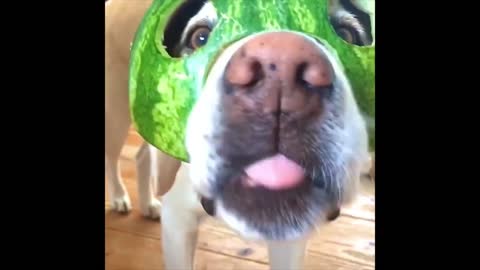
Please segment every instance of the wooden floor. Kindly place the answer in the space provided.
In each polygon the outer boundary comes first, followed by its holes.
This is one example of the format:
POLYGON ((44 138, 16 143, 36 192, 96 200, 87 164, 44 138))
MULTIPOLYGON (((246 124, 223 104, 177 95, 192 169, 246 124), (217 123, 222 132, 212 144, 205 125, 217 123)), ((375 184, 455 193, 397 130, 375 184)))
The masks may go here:
MULTIPOLYGON (((133 158, 142 140, 132 129, 126 144, 123 150, 121 159, 122 173, 131 197, 134 210, 129 215, 120 215, 109 211, 108 199, 106 201, 105 224, 106 246, 105 250, 106 270, 138 270, 163 269, 162 252, 160 237, 160 222, 148 220, 142 217, 138 210, 136 175, 133 158)), ((362 187, 362 194, 354 205, 348 209, 343 209, 342 216, 324 229, 309 243, 306 261, 306 269, 337 270, 361 270, 374 269, 375 253, 375 213, 374 186, 366 179, 362 187)), ((219 222, 209 218, 200 228, 196 260, 196 270, 244 270, 269 269, 267 251, 263 244, 246 242, 219 222)))

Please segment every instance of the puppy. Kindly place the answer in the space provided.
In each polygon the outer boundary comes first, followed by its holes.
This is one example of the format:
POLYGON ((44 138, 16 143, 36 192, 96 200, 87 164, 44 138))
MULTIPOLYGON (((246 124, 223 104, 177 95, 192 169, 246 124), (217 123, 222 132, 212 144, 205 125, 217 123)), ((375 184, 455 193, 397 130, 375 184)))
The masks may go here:
MULTIPOLYGON (((190 159, 189 163, 182 163, 163 154, 145 142, 136 157, 137 161, 140 207, 143 215, 155 218, 161 213, 163 250, 166 269, 192 269, 199 222, 208 210, 245 238, 267 241, 272 269, 301 269, 307 239, 315 227, 338 216, 342 206, 353 199, 364 164, 368 160, 366 127, 353 96, 348 80, 330 51, 320 43, 306 35, 286 32, 276 32, 250 36, 237 41, 220 53, 209 73, 203 90, 188 120, 186 135, 186 144, 190 159), (164 195, 162 208, 154 195, 164 195)), ((106 171, 113 210, 127 213, 132 206, 119 173, 118 158, 131 123, 128 105, 128 57, 133 35, 151 1, 110 0, 106 5, 106 110, 105 115, 106 171)), ((177 57, 187 56, 205 44, 218 19, 214 5, 207 1, 186 1, 170 20, 164 44, 171 55, 177 57), (190 14, 187 19, 177 14, 190 14)), ((372 43, 367 24, 351 13, 355 6, 345 1, 332 1, 330 10, 331 22, 338 35, 352 44, 365 45, 372 43)))

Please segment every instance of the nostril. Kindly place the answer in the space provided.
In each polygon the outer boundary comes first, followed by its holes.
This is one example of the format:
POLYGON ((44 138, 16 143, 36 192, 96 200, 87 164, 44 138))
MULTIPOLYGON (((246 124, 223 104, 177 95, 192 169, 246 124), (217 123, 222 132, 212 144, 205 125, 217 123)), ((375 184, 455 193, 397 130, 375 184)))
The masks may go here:
POLYGON ((332 85, 332 79, 329 71, 325 67, 318 63, 310 63, 304 62, 298 65, 296 78, 299 84, 306 89, 313 90, 328 88, 332 85))
POLYGON ((243 87, 247 87, 252 86, 262 79, 264 75, 262 65, 258 60, 249 58, 251 59, 242 59, 239 61, 234 61, 230 63, 228 69, 227 74, 227 80, 231 85, 243 87))
POLYGON ((246 85, 244 86, 252 86, 262 79, 264 75, 262 64, 259 61, 255 60, 250 64, 251 71, 253 75, 253 76, 250 82, 246 85))
POLYGON ((296 73, 295 78, 298 84, 305 88, 310 88, 310 86, 309 82, 305 80, 305 78, 304 74, 306 70, 307 64, 305 61, 298 66, 296 73))

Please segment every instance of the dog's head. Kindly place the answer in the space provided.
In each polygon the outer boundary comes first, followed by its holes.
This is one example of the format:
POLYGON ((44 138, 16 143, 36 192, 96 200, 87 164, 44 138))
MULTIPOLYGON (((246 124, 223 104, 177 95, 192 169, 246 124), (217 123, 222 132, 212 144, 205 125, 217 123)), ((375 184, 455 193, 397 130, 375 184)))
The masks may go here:
POLYGON ((217 215, 233 228, 246 237, 277 240, 301 237, 330 216, 337 214, 341 206, 353 198, 360 175, 360 171, 368 155, 368 135, 347 72, 361 68, 354 53, 345 53, 343 58, 355 62, 349 69, 335 53, 353 45, 368 45, 370 37, 360 22, 341 5, 330 5, 331 9, 327 14, 327 1, 279 1, 191 1, 174 1, 176 5, 154 3, 146 17, 164 12, 169 18, 152 22, 144 20, 132 53, 132 73, 136 80, 131 80, 131 102, 134 121, 139 132, 154 145, 178 158, 182 158, 181 145, 185 142, 191 168, 191 179, 197 191, 203 196, 213 200, 217 215), (154 54, 162 54, 175 59, 167 63, 155 63, 154 54), (155 69, 142 70, 142 66, 151 65, 155 69), (149 40, 154 40, 156 46, 148 46, 149 40), (139 83, 145 91, 141 93, 139 83))

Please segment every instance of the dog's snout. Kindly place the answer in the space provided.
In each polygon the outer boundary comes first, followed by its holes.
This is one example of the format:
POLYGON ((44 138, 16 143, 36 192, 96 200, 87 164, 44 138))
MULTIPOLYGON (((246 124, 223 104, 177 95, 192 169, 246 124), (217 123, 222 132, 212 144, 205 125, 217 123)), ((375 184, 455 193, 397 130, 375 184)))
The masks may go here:
POLYGON ((236 95, 255 92, 265 112, 277 111, 292 112, 304 110, 312 93, 327 88, 332 84, 333 74, 331 65, 326 57, 315 43, 301 35, 287 32, 274 32, 260 35, 246 42, 233 56, 226 67, 225 80, 230 91, 241 92, 236 95))

